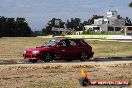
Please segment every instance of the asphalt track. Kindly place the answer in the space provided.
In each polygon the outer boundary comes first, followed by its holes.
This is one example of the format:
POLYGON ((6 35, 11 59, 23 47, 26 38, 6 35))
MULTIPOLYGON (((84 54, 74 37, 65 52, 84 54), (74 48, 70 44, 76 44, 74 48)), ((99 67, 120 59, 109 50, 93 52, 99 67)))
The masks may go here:
POLYGON ((81 63, 90 62, 88 63, 93 62, 116 62, 120 61, 127 62, 131 62, 132 61, 132 57, 106 57, 108 58, 103 57, 101 58, 94 58, 90 60, 82 61, 77 60, 69 61, 62 60, 49 62, 43 62, 41 61, 36 63, 26 62, 23 60, 0 60, 0 65, 7 65, 20 64, 45 64, 56 63, 54 64, 61 63, 81 63))

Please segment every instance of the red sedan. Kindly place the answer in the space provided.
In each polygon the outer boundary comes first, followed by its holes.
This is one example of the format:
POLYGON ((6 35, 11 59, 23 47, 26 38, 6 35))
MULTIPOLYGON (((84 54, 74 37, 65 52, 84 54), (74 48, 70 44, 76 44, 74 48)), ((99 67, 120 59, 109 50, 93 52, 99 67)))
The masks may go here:
POLYGON ((42 60, 46 62, 49 62, 53 60, 68 60, 66 61, 77 60, 84 61, 88 59, 93 57, 94 53, 92 50, 92 47, 86 43, 83 39, 76 39, 60 38, 55 38, 57 39, 52 39, 47 42, 43 45, 39 47, 33 48, 26 50, 25 50, 23 55, 25 60, 28 61, 33 62, 37 62, 38 60, 42 60))

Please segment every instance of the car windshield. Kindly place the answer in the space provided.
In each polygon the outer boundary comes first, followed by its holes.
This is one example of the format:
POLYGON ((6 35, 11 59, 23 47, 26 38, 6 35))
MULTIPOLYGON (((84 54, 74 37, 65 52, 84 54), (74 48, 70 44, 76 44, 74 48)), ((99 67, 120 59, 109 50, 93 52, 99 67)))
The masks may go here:
POLYGON ((60 41, 54 40, 50 40, 44 44, 42 45, 45 46, 54 46, 60 41))

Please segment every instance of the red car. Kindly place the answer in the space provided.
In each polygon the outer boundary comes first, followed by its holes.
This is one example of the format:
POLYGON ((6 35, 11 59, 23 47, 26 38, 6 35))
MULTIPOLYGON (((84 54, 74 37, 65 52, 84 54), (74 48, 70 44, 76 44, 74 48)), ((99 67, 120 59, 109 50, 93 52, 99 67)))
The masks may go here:
POLYGON ((23 55, 25 60, 28 61, 33 62, 37 62, 39 60, 43 60, 45 62, 49 62, 53 60, 68 60, 66 61, 77 60, 84 61, 88 59, 93 57, 94 52, 92 51, 92 47, 85 42, 84 39, 77 39, 61 38, 55 38, 57 39, 52 39, 47 42, 43 45, 39 47, 29 49, 23 52, 25 53, 23 55))

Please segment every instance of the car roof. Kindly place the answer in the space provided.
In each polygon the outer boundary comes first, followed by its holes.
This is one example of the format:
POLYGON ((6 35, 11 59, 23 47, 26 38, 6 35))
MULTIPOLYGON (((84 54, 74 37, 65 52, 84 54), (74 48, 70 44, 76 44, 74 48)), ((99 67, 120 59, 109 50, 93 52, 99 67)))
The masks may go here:
POLYGON ((85 40, 81 38, 54 38, 54 39, 59 41, 60 40, 85 40))

